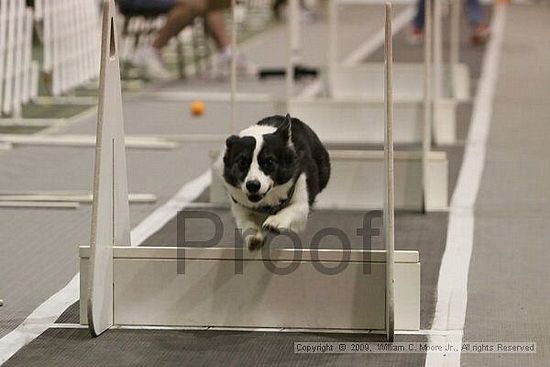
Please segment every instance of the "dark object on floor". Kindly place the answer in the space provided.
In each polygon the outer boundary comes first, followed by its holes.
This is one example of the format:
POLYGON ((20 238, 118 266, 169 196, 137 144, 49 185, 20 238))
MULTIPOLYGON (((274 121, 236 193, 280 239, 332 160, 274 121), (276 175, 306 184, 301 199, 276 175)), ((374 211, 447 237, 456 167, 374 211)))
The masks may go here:
MULTIPOLYGON (((294 70, 294 79, 298 80, 305 77, 317 77, 320 71, 316 68, 299 65, 295 65, 294 70)), ((259 79, 275 78, 284 77, 286 76, 286 68, 283 67, 279 68, 261 68, 258 74, 259 79)))

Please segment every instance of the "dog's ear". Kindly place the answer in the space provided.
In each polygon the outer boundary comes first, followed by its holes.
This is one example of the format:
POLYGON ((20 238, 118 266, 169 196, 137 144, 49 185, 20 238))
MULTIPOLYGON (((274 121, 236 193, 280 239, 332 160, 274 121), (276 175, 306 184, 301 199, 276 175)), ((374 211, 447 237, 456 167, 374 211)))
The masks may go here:
POLYGON ((226 140, 226 147, 229 151, 234 144, 239 138, 237 135, 230 135, 226 140))
POLYGON ((287 114, 285 118, 283 123, 279 126, 277 130, 277 134, 285 141, 289 141, 291 139, 291 135, 292 121, 290 114, 287 114))

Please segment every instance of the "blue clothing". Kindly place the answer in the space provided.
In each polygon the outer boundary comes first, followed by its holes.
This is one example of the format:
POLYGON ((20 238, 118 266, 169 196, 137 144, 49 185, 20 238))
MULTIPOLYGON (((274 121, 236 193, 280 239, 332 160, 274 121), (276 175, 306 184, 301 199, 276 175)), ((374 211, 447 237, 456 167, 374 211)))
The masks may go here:
POLYGON ((176 5, 176 0, 119 0, 118 3, 119 8, 122 14, 135 13, 139 14, 158 13, 167 13, 176 5))
MULTIPOLYGON (((481 23, 483 18, 482 11, 479 0, 466 0, 466 10, 468 21, 472 24, 476 24, 481 23)), ((424 25, 425 13, 425 4, 424 0, 418 0, 417 7, 417 11, 416 15, 414 19, 414 23, 418 28, 423 29, 424 25)), ((439 1, 441 0, 434 0, 439 1)))

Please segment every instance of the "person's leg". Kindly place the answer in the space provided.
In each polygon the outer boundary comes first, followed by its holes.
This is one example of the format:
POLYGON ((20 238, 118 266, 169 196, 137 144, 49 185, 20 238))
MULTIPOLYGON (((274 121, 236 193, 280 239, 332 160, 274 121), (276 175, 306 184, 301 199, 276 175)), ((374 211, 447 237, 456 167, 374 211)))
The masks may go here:
POLYGON ((483 15, 481 6, 479 0, 467 0, 466 7, 466 11, 468 20, 472 28, 471 42, 475 44, 480 44, 485 42, 488 38, 490 34, 490 31, 488 27, 483 21, 483 15))
POLYGON ((209 34, 210 34, 214 41, 218 50, 223 50, 227 48, 230 44, 230 40, 225 30, 225 25, 223 12, 221 10, 209 11, 211 12, 206 13, 205 18, 206 26, 209 34))
POLYGON ((194 18, 205 13, 207 9, 207 5, 206 0, 177 0, 174 6, 167 15, 165 24, 159 31, 157 36, 153 42, 152 46, 157 49, 161 49, 168 43, 171 38, 176 36, 181 30, 191 23, 194 18))
POLYGON ((417 11, 413 21, 414 25, 415 26, 420 29, 423 29, 424 25, 425 15, 425 4, 424 0, 417 0, 417 11))
MULTIPOLYGON (((228 8, 231 3, 227 0, 210 0, 209 5, 209 10, 205 15, 205 23, 208 33, 213 39, 218 50, 218 54, 216 58, 214 74, 223 77, 228 76, 231 62, 231 57, 234 50, 231 49, 230 38, 226 32, 223 10, 228 8)), ((244 55, 235 50, 237 53, 237 68, 240 73, 251 74, 256 74, 257 70, 257 66, 248 61, 244 55)))
POLYGON ((407 37, 409 44, 416 46, 422 44, 423 35, 423 31, 425 15, 425 4, 424 0, 417 0, 417 5, 416 14, 411 25, 410 29, 408 33, 408 37, 407 37))
POLYGON ((467 0, 466 5, 466 11, 468 20, 471 25, 476 25, 482 23, 482 20, 483 16, 481 6, 479 0, 467 0))
POLYGON ((198 15, 204 6, 200 7, 207 0, 159 0, 155 1, 147 0, 125 0, 119 2, 119 6, 122 12, 129 11, 133 13, 146 15, 156 13, 161 14, 166 13, 166 19, 165 23, 158 33, 152 44, 147 44, 140 46, 136 52, 134 59, 134 64, 142 69, 143 73, 150 78, 155 79, 166 80, 173 79, 174 75, 168 70, 163 60, 161 53, 161 49, 168 43, 171 38, 175 36, 198 15), (162 13, 161 8, 165 9, 162 13))

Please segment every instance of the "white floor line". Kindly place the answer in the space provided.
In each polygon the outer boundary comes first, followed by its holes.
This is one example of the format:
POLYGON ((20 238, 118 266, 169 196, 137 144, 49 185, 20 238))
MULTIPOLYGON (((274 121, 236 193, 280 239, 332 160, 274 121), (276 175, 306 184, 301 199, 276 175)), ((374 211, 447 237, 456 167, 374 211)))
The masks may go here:
MULTIPOLYGON (((72 304, 79 299, 79 272, 64 288, 43 303, 15 329, 0 340, 0 365, 6 361, 21 348, 36 338, 50 327, 53 322, 72 304)), ((183 186, 177 194, 164 205, 156 210, 136 227, 132 230, 131 239, 133 246, 138 246, 151 234, 155 232, 172 219, 177 213, 176 208, 182 209, 192 200, 186 201, 186 199, 193 198, 209 186, 210 180, 210 171, 207 171, 194 180, 183 186)), ((357 63, 367 58, 369 54, 382 45, 375 47, 376 43, 369 39, 357 48, 364 51, 363 57, 359 58, 352 53, 345 62, 353 56, 353 61, 357 63)), ((406 12, 411 9, 406 9, 395 18, 412 16, 406 12)), ((89 110, 82 113, 82 118, 88 118, 93 112, 89 110)), ((380 30, 373 38, 379 39, 380 30)), ((399 22, 406 25, 405 18, 399 22)), ((304 96, 305 91, 300 94, 304 96)), ((319 82, 319 89, 322 84, 319 82)), ((64 123, 63 127, 68 126, 64 123)))
MULTIPOLYGON (((468 275, 474 236, 474 208, 480 184, 485 162, 486 144, 493 111, 494 96, 497 82, 500 56, 506 19, 506 4, 496 4, 494 10, 490 40, 483 60, 482 71, 474 104, 468 137, 465 147, 464 157, 456 187, 451 203, 446 246, 439 272, 437 301, 432 331, 456 330, 463 331, 466 316, 468 275)), ((445 354, 427 352, 425 367, 460 367, 460 353, 445 354)), ((438 344, 462 343, 462 332, 448 335, 430 335, 430 342, 438 344)))

